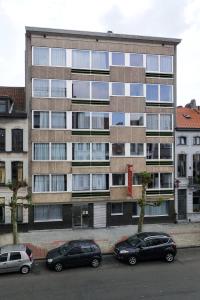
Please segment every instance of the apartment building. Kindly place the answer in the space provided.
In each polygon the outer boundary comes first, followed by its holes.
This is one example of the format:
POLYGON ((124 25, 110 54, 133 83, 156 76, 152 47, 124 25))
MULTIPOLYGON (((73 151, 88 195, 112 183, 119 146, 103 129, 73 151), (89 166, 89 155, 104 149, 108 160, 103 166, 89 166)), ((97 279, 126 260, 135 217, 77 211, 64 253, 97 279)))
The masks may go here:
POLYGON ((145 222, 169 222, 174 216, 174 125, 176 101, 176 47, 181 40, 176 39, 116 34, 111 32, 103 33, 26 27, 26 96, 29 124, 29 174, 33 205, 30 215, 30 227, 35 229, 52 228, 93 228, 131 224, 137 224, 139 212, 137 201, 141 196, 141 180, 139 173, 146 171, 151 173, 152 181, 147 190, 148 199, 151 203, 161 197, 163 200, 161 206, 145 206, 145 222))
POLYGON ((178 221, 190 221, 194 222, 196 221, 200 222, 200 107, 196 105, 196 101, 192 100, 190 104, 185 107, 178 107, 177 110, 176 138, 176 197, 176 205, 177 217, 178 221))
MULTIPOLYGON (((28 181, 28 125, 25 104, 25 87, 0 87, 0 228, 3 232, 10 231, 11 225, 11 212, 9 204, 13 193, 4 185, 15 180, 19 181, 24 180, 28 181)), ((17 217, 19 225, 19 230, 26 230, 28 221, 28 210, 19 205, 17 213, 17 217)), ((27 188, 19 189, 19 195, 24 196, 27 194, 27 188)))

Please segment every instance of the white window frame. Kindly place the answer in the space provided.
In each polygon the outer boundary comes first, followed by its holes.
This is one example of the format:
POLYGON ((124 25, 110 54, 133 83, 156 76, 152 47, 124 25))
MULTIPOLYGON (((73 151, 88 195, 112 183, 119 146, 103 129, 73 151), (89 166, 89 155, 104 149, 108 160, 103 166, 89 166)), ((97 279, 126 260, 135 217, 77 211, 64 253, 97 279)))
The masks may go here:
POLYGON ((110 173, 74 173, 72 174, 71 175, 71 189, 72 193, 76 193, 93 192, 106 192, 110 190, 110 173), (73 184, 72 186, 73 179, 73 175, 89 175, 89 190, 77 190, 79 191, 73 190, 73 184), (108 175, 108 185, 109 189, 105 190, 93 190, 92 187, 92 175, 108 175))
POLYGON ((45 194, 50 193, 54 194, 63 193, 67 193, 71 191, 68 188, 69 174, 66 173, 62 174, 58 173, 48 174, 39 174, 37 173, 32 175, 32 185, 33 189, 32 193, 37 194, 45 194), (51 176, 53 175, 64 175, 62 176, 66 175, 67 183, 66 188, 67 186, 67 190, 65 191, 52 191, 51 182, 51 176), (34 189, 34 176, 49 176, 49 191, 39 192, 35 192, 34 189))

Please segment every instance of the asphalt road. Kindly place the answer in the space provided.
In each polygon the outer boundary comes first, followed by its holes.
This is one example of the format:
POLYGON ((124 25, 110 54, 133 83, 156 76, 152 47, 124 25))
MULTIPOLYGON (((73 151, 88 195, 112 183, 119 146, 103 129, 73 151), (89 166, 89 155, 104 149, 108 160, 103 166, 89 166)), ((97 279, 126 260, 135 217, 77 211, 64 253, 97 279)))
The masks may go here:
POLYGON ((150 262, 143 262, 139 263, 135 266, 129 266, 117 261, 111 256, 105 257, 101 267, 97 269, 89 267, 68 269, 60 273, 56 273, 46 269, 43 263, 37 264, 32 272, 28 275, 14 274, 0 274, 0 300, 62 300, 108 300, 140 299, 157 300, 186 300, 184 299, 200 300, 200 248, 194 249, 188 249, 180 250, 174 263, 168 264, 162 261, 150 262))

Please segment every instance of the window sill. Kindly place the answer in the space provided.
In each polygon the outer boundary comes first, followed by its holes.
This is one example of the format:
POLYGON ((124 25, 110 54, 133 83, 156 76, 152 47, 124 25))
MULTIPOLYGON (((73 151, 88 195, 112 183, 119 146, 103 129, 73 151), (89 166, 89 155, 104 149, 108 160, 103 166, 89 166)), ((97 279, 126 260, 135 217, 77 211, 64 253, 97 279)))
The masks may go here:
POLYGON ((46 220, 34 220, 34 223, 43 223, 46 222, 44 223, 53 222, 61 222, 64 220, 62 219, 50 219, 46 220))
POLYGON ((111 216, 122 216, 124 214, 122 213, 111 213, 111 216))

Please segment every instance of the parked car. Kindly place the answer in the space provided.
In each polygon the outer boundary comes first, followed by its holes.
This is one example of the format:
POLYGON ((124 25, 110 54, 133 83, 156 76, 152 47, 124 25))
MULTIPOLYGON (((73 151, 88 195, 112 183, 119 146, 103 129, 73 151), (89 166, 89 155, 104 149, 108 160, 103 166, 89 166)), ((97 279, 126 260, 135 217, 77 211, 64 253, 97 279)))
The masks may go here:
POLYGON ((144 232, 142 233, 136 234, 121 242, 116 244, 114 248, 114 256, 118 259, 127 262, 131 265, 135 265, 139 261, 150 260, 161 259, 165 259, 168 263, 173 262, 177 252, 176 245, 172 238, 168 234, 161 232, 144 232))
POLYGON ((16 272, 20 272, 23 274, 27 274, 31 270, 33 263, 32 251, 25 245, 21 244, 17 244, 15 245, 8 245, 0 247, 0 273, 16 272))
POLYGON ((102 259, 101 252, 101 251, 98 245, 92 240, 73 240, 55 249, 51 250, 47 253, 46 260, 47 267, 54 270, 58 272, 62 271, 64 268, 68 267, 77 266, 90 265, 95 268, 99 266, 102 259))

